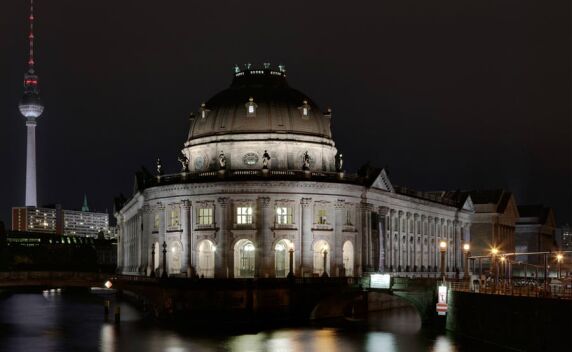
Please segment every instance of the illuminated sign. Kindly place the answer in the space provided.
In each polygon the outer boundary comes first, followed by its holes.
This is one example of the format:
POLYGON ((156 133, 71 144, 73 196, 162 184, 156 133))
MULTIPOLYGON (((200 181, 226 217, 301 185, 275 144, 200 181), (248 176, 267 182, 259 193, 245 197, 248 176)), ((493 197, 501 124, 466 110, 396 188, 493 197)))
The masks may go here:
POLYGON ((447 309, 448 311, 447 298, 447 286, 441 284, 438 288, 438 301, 436 306, 436 310, 439 316, 440 315, 446 315, 447 309))
POLYGON ((391 278, 389 274, 371 274, 370 279, 370 288, 387 289, 391 288, 390 287, 390 282, 391 278))

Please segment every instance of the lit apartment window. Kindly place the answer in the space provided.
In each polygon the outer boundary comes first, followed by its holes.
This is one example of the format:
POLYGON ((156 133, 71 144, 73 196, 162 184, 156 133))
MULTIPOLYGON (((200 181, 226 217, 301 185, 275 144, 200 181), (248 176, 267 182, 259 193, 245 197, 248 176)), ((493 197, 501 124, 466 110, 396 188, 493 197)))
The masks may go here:
POLYGON ((178 209, 171 209, 170 214, 170 221, 169 223, 171 227, 175 227, 179 226, 179 213, 178 209))
POLYGON ((253 222, 253 211, 252 207, 237 207, 237 216, 236 223, 239 224, 252 224, 253 222))
POLYGON ((316 223, 321 224, 327 224, 327 213, 326 209, 321 208, 323 209, 318 209, 316 213, 316 223))
POLYGON ((285 225, 289 225, 293 223, 292 207, 277 207, 276 210, 276 222, 279 224, 285 225))
POLYGON ((213 209, 211 208, 199 208, 198 220, 200 225, 212 225, 213 223, 213 209))

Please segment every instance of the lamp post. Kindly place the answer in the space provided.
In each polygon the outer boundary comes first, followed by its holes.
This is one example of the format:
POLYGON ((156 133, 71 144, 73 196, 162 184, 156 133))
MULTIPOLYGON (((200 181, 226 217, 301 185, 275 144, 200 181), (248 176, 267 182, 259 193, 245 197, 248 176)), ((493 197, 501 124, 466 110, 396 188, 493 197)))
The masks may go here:
POLYGON ((557 261, 558 265, 558 269, 557 276, 560 280, 561 277, 561 266, 563 259, 564 258, 562 253, 558 253, 556 256, 557 261))
POLYGON ((166 278, 168 277, 167 272, 167 264, 166 266, 167 258, 167 245, 165 240, 162 246, 163 246, 163 271, 161 277, 162 278, 166 278))
POLYGON ((496 288, 498 281, 498 271, 496 265, 496 257, 499 251, 498 248, 494 247, 491 250, 491 270, 493 271, 494 281, 494 288, 496 292, 496 288))
POLYGON ((327 268, 327 257, 328 253, 327 250, 324 249, 323 254, 323 272, 321 276, 324 277, 328 277, 328 274, 326 270, 327 268))
POLYGON ((291 248, 289 250, 289 272, 287 276, 287 278, 292 278, 294 277, 293 268, 293 260, 294 250, 295 249, 291 248))
POLYGON ((443 278, 443 282, 445 279, 445 255, 447 247, 447 245, 446 241, 441 240, 439 244, 441 259, 441 264, 440 262, 441 268, 441 275, 443 278))
POLYGON ((503 278, 503 288, 504 286, 504 282, 506 274, 506 258, 504 255, 500 257, 501 275, 502 280, 503 278))
POLYGON ((463 246, 463 250, 465 255, 464 268, 464 277, 467 281, 469 278, 469 261, 470 249, 470 245, 469 243, 465 243, 463 246))

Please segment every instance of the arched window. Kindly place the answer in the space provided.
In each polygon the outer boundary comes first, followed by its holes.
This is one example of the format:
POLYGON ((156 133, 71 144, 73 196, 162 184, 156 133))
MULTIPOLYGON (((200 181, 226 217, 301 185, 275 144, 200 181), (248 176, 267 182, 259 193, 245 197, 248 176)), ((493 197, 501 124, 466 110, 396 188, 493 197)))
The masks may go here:
POLYGON ((215 254, 216 248, 214 244, 209 240, 204 240, 199 243, 198 251, 197 273, 200 277, 209 278, 213 278, 214 276, 215 254))
POLYGON ((180 243, 177 241, 172 244, 170 249, 169 264, 169 273, 172 274, 180 274, 181 272, 182 247, 180 243))
POLYGON ((346 241, 343 245, 343 256, 342 254, 343 260, 344 274, 349 277, 354 275, 354 249, 352 244, 350 241, 346 241))
POLYGON ((330 262, 329 258, 330 254, 330 248, 327 242, 323 240, 320 240, 315 243, 313 247, 314 253, 314 268, 313 273, 321 276, 325 272, 329 275, 330 269, 330 262), (324 260, 325 262, 326 266, 324 269, 324 260))
POLYGON ((292 242, 286 239, 282 239, 275 246, 275 276, 278 278, 282 278, 287 277, 290 269, 290 255, 289 251, 294 248, 292 242))
POLYGON ((249 240, 243 239, 238 241, 235 246, 234 251, 234 274, 236 278, 245 278, 254 277, 255 263, 255 247, 253 243, 249 240))

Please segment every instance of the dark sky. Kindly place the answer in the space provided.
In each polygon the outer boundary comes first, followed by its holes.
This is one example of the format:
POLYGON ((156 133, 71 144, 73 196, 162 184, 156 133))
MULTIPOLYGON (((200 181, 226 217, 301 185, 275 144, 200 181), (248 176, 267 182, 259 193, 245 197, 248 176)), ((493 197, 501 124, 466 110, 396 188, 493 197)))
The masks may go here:
MULTIPOLYGON (((112 197, 120 193, 131 194, 134 171, 143 164, 152 170, 155 157, 161 157, 168 172, 178 170, 177 156, 188 131, 188 116, 203 101, 230 84, 233 64, 272 62, 286 64, 290 84, 313 98, 323 108, 332 107, 336 145, 344 153, 347 170, 354 170, 367 161, 388 167, 393 183, 423 190, 491 188, 505 187, 515 192, 518 203, 542 203, 555 207, 558 223, 572 222, 572 161, 570 93, 570 4, 568 0, 382 1, 265 1, 37 0, 37 64, 45 110, 37 129, 39 202, 59 203, 68 208, 80 208, 84 192, 95 209, 112 209, 112 197)), ((26 62, 27 0, 0 1, 0 220, 9 221, 9 208, 24 202, 25 152, 25 124, 17 109, 26 62)))

